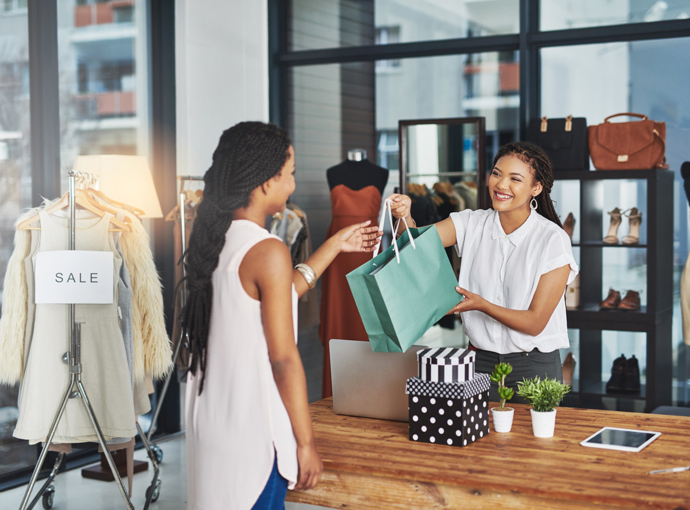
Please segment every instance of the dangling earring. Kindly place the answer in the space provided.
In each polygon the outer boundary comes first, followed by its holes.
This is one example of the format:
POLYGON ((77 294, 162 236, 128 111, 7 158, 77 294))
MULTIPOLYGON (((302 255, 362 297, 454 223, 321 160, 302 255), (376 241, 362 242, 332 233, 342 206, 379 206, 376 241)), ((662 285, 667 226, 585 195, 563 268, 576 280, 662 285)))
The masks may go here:
POLYGON ((533 197, 531 201, 530 202, 530 209, 533 210, 537 210, 538 206, 538 202, 536 201, 536 197, 533 197))

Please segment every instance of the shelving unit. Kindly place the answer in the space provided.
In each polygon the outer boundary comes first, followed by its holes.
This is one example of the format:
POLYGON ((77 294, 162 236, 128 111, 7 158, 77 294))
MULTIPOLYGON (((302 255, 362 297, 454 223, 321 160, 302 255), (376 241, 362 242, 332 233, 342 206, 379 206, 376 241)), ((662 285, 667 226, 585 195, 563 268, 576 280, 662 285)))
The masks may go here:
POLYGON ((629 170, 625 171, 555 171, 556 181, 580 181, 580 216, 578 220, 581 241, 572 246, 580 248, 580 308, 567 311, 568 329, 580 329, 580 351, 577 357, 581 375, 564 404, 581 407, 604 408, 603 398, 614 398, 618 410, 633 410, 634 400, 645 400, 645 411, 650 411, 661 405, 672 405, 672 303, 673 223, 673 172, 668 170, 629 170), (599 311, 599 304, 605 296, 602 292, 603 250, 638 249, 646 250, 647 261, 646 282, 647 305, 635 312, 623 311, 599 311), (611 180, 634 180, 646 182, 646 213, 643 218, 648 236, 637 245, 609 245, 603 243, 604 183, 611 180), (602 381, 602 331, 646 332, 646 382, 639 393, 605 393, 606 381, 602 381))

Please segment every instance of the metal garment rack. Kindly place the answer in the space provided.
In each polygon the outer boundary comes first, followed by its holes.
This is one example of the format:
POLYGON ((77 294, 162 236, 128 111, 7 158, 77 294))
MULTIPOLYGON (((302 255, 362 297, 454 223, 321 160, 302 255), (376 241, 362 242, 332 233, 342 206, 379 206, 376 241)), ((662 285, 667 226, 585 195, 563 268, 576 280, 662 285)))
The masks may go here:
MULTIPOLYGON (((69 304, 68 323, 70 339, 70 349, 67 354, 69 366, 70 380, 34 470, 19 510, 25 510, 33 508, 38 502, 40 498, 44 496, 44 507, 51 508, 55 489, 51 485, 64 458, 65 453, 59 453, 54 466, 46 481, 32 501, 28 502, 46 457, 60 421, 65 411, 68 400, 74 398, 81 398, 113 475, 128 510, 135 510, 129 497, 102 432, 82 382, 81 347, 81 329, 82 323, 75 322, 75 304, 69 304)), ((98 176, 82 172, 69 171, 68 175, 69 179, 69 216, 68 220, 69 242, 69 249, 73 252, 76 248, 76 231, 75 212, 76 180, 87 183, 94 183, 98 181, 98 176)), ((159 469, 154 455, 151 451, 147 439, 137 421, 136 426, 154 467, 154 478, 147 492, 146 510, 149 506, 157 486, 159 487, 158 478, 159 469)))
MULTIPOLYGON (((178 194, 180 214, 181 234, 181 251, 183 258, 187 249, 186 242, 185 194, 184 191, 184 186, 186 182, 195 181, 203 181, 203 177, 195 176, 178 176, 177 178, 180 182, 179 194, 178 194)), ((174 366, 165 380, 155 407, 147 437, 150 443, 153 435, 157 429, 157 421, 172 378, 176 372, 174 366)), ((189 340, 186 333, 180 323, 180 331, 179 338, 172 357, 173 365, 176 365, 183 344, 187 347, 189 340)), ((179 293, 180 310, 183 310, 186 304, 187 289, 186 284, 186 268, 183 262, 182 267, 182 275, 183 279, 179 293)), ((153 449, 157 456, 159 462, 162 461, 163 453, 157 445, 153 445, 153 449)), ((182 320, 180 315, 177 320, 182 320)))

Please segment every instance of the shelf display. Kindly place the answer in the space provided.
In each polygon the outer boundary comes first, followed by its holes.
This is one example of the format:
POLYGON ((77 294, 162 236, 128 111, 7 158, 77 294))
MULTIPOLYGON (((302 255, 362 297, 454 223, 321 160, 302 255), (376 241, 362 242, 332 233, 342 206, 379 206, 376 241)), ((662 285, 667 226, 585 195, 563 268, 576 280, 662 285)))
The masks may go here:
POLYGON ((567 399, 567 404, 601 409, 604 405, 601 397, 612 396, 617 398, 616 407, 628 409, 624 399, 643 400, 646 412, 662 405, 670 405, 672 396, 672 343, 671 339, 672 317, 673 215, 673 172, 666 170, 622 170, 617 172, 603 171, 564 171, 555 173, 556 181, 576 181, 580 188, 579 236, 575 233, 573 247, 579 248, 580 255, 581 281, 578 288, 580 305, 576 308, 569 307, 567 312, 568 328, 580 330, 579 362, 581 375, 574 383, 573 393, 567 399), (646 334, 646 384, 641 385, 639 393, 614 390, 616 385, 607 392, 606 382, 602 380, 602 331, 642 332, 646 334), (638 203, 636 212, 631 211, 629 238, 633 235, 640 241, 636 244, 609 244, 612 239, 604 235, 604 183, 608 181, 635 181, 646 188, 646 203, 638 203), (646 287, 641 299, 639 289, 612 289, 613 296, 604 296, 606 282, 613 278, 605 269, 605 252, 618 249, 632 249, 640 252, 640 259, 646 257, 646 287), (643 210, 646 224, 633 224, 632 219, 638 221, 643 210), (621 299, 619 291, 623 291, 627 294, 621 299))

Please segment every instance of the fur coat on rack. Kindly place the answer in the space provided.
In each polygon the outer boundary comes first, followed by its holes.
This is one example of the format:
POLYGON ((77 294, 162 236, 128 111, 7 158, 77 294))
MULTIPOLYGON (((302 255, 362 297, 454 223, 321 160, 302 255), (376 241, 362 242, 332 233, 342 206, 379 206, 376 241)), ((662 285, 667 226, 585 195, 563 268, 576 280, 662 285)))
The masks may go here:
MULTIPOLYGON (((130 273, 132 289, 132 311, 134 360, 134 380, 141 380, 151 376, 162 379, 172 367, 172 350, 165 326, 161 281, 154 263, 147 233, 140 221, 135 218, 131 224, 132 232, 122 232, 121 237, 122 255, 130 273)), ((25 337, 28 313, 28 293, 24 259, 29 256, 31 248, 31 231, 17 229, 14 238, 14 250, 8 263, 4 283, 2 306, 2 315, 0 319, 0 384, 13 385, 19 383, 23 377, 25 337)), ((44 208, 49 207, 60 200, 56 199, 29 211, 18 219, 15 226, 44 208)))

